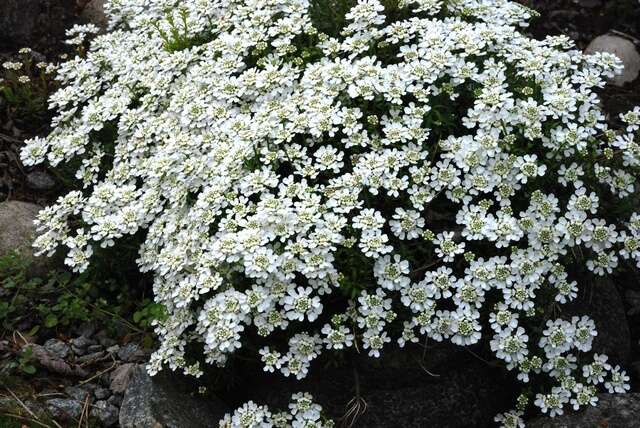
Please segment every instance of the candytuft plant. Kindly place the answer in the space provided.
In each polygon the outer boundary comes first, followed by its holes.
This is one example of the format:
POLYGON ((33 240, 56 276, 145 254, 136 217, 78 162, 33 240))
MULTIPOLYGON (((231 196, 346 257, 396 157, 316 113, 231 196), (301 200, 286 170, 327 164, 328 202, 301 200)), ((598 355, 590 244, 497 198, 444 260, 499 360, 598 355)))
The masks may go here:
MULTIPOLYGON (((494 354, 525 384, 542 378, 531 400, 521 395, 514 410, 496 416, 497 423, 509 427, 522 427, 524 410, 533 405, 550 416, 596 404, 598 389, 625 393, 630 378, 604 356, 590 352, 597 327, 589 317, 557 318, 550 309, 575 299, 584 277, 610 275, 624 260, 640 265, 640 218, 632 201, 640 160, 640 107, 620 117, 621 128, 611 129, 598 104, 597 90, 622 66, 612 54, 582 55, 565 36, 534 40, 520 32, 535 13, 508 0, 146 0, 112 0, 107 3, 113 32, 96 37, 85 57, 73 59, 59 68, 62 89, 50 98, 58 113, 51 136, 31 140, 21 153, 25 164, 76 162, 84 190, 72 191, 41 212, 36 247, 46 255, 65 248, 67 264, 79 271, 86 269, 96 248, 114 246, 123 236, 145 231, 137 264, 154 275, 155 301, 167 311, 154 325, 161 342, 148 367, 153 374, 165 367, 200 376, 206 363, 222 366, 256 334, 263 340, 256 355, 268 370, 303 379, 320 353, 354 347, 376 358, 388 348, 428 339, 470 347, 485 338, 494 354), (276 331, 288 336, 287 346, 271 339, 276 331), (202 354, 186 352, 196 346, 202 354)), ((223 420, 220 426, 328 426, 309 396, 296 395, 289 414, 275 414, 251 402, 223 420)))

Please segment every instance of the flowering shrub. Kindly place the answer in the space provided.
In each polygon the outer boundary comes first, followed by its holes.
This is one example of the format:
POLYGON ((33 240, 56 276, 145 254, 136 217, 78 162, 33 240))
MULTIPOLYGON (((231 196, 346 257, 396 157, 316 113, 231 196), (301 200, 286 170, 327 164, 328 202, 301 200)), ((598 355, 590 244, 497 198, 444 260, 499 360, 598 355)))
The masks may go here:
MULTIPOLYGON (((597 330, 588 316, 556 320, 548 309, 576 298, 580 286, 574 279, 585 270, 596 276, 610 274, 624 259, 640 264, 640 215, 627 208, 623 221, 611 223, 603 206, 608 199, 623 203, 634 191, 639 162, 640 108, 621 116, 622 130, 609 129, 595 93, 622 66, 609 54, 582 55, 565 36, 533 40, 520 32, 533 12, 508 0, 112 0, 108 5, 113 32, 96 38, 85 58, 70 60, 59 69, 63 88, 50 98, 58 113, 51 136, 31 140, 21 155, 27 164, 75 162, 84 190, 70 192, 40 214, 38 249, 50 255, 61 246, 68 250, 66 264, 80 271, 87 267, 95 246, 112 246, 120 237, 146 231, 138 262, 141 270, 153 272, 155 298, 171 315, 155 325, 161 342, 148 367, 153 374, 165 366, 199 376, 204 366, 186 350, 199 345, 206 363, 222 366, 254 333, 266 339, 259 354, 265 369, 302 379, 321 352, 357 346, 375 358, 387 347, 428 339, 469 346, 487 336, 492 351, 524 383, 540 377, 551 387, 536 394, 533 404, 551 415, 595 404, 598 385, 613 393, 628 390, 628 376, 603 355, 589 354, 597 330), (286 348, 270 338, 279 330, 289 337, 286 348), (546 322, 541 334, 533 327, 546 322)), ((495 418, 505 426, 520 426, 527 401, 523 395, 516 409, 495 418)), ((266 418, 266 410, 250 403, 232 418, 266 418)))

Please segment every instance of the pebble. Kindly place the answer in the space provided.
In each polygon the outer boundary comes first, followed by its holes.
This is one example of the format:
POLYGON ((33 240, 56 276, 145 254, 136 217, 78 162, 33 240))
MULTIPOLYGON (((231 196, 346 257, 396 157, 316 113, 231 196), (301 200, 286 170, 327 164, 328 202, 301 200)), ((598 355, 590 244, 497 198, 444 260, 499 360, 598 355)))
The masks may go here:
POLYGON ((111 394, 110 390, 106 388, 99 387, 94 391, 94 395, 96 399, 101 400, 106 400, 111 394))
POLYGON ((70 349, 69 345, 65 343, 58 339, 49 339, 44 343, 44 347, 48 352, 61 359, 65 359, 69 355, 70 349))
POLYGON ((117 354, 119 359, 125 362, 129 362, 144 361, 146 357, 145 351, 142 351, 138 345, 134 343, 129 343, 118 349, 117 354))
POLYGON ((76 362, 81 364, 90 361, 97 360, 105 356, 107 354, 103 351, 93 353, 84 355, 76 359, 76 362))
POLYGON ((117 353, 121 347, 117 344, 107 348, 106 351, 107 353, 112 354, 117 354, 117 353))
POLYGON ((80 401, 73 399, 68 399, 56 398, 45 401, 46 406, 48 410, 54 418, 63 420, 76 419, 80 417, 82 410, 82 405, 80 401))
POLYGON ((107 401, 109 403, 117 407, 120 407, 122 403, 123 399, 123 394, 117 393, 119 394, 114 394, 109 397, 107 401))
POLYGON ((104 427, 110 427, 114 426, 118 422, 119 410, 117 407, 111 404, 106 401, 98 401, 92 405, 92 409, 90 413, 91 416, 99 420, 104 427))
POLYGON ((92 393, 92 387, 89 383, 88 385, 78 386, 71 386, 64 389, 64 392, 71 398, 75 400, 80 402, 84 402, 88 396, 92 393))
POLYGON ((86 349, 80 348, 75 346, 71 346, 71 348, 74 354, 78 356, 82 356, 86 354, 86 349))
POLYGON ((102 345, 98 344, 94 344, 96 345, 91 345, 87 347, 87 351, 91 353, 102 351, 102 345))
POLYGON ((78 337, 71 340, 71 343, 74 347, 83 349, 88 347, 88 346, 96 344, 97 343, 93 340, 83 335, 83 336, 78 337))

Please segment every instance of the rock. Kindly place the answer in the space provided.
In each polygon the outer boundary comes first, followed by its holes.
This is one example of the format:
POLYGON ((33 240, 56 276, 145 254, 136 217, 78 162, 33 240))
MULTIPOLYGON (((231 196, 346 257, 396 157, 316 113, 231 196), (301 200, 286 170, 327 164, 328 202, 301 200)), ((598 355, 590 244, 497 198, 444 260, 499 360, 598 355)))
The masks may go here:
POLYGON ((71 348, 74 354, 78 356, 82 356, 86 354, 86 349, 82 348, 79 348, 75 346, 72 346, 71 348))
POLYGON ((219 400, 210 398, 204 399, 194 395, 197 388, 192 379, 173 373, 162 372, 152 378, 148 375, 143 366, 137 366, 134 370, 131 380, 125 394, 120 411, 119 420, 120 428, 150 428, 154 427, 173 428, 202 428, 214 426, 230 409, 219 400))
POLYGON ((96 345, 91 345, 87 347, 87 351, 91 353, 94 353, 102 351, 102 346, 99 344, 94 344, 96 345))
POLYGON ((82 336, 72 339, 71 342, 72 346, 77 347, 75 348, 85 349, 92 345, 96 344, 97 343, 93 340, 83 335, 82 336))
POLYGON ((104 427, 111 427, 116 425, 118 421, 119 412, 118 408, 111 404, 105 401, 97 401, 92 407, 90 414, 93 418, 98 419, 104 427))
POLYGON ((108 25, 108 18, 105 13, 105 9, 104 6, 105 0, 90 0, 86 5, 83 10, 81 14, 81 18, 87 22, 91 23, 97 26, 102 29, 106 29, 108 25))
POLYGON ((112 394, 107 400, 108 403, 113 405, 119 408, 121 406, 123 398, 123 395, 121 394, 112 394))
POLYGON ((545 417, 537 418, 527 423, 527 428, 592 428, 590 427, 627 428, 638 427, 640 419, 640 393, 632 393, 628 394, 598 394, 599 401, 596 407, 590 407, 580 412, 569 412, 564 415, 553 418, 545 417))
POLYGON ((391 347, 382 356, 380 360, 366 357, 354 363, 357 368, 312 366, 309 377, 299 381, 277 375, 250 373, 241 382, 250 382, 251 386, 240 401, 252 400, 257 403, 269 405, 272 410, 286 409, 292 393, 306 391, 312 394, 315 402, 321 405, 331 419, 338 420, 346 414, 355 397, 358 383, 361 398, 366 404, 366 409, 353 426, 358 427, 397 428, 437 427, 442 428, 465 428, 493 426, 493 419, 516 394, 515 388, 502 369, 490 367, 463 350, 441 348, 428 349, 424 359, 421 350, 401 350, 394 352, 391 347), (429 359, 432 350, 435 358, 433 365, 429 359), (448 354, 449 360, 440 359, 448 354))
POLYGON ((65 343, 60 340, 56 339, 49 339, 44 343, 44 347, 47 351, 61 359, 65 359, 69 354, 71 350, 68 344, 65 343))
POLYGON ((53 33, 62 35, 67 24, 67 19, 73 11, 75 0, 1 0, 0 5, 0 41, 7 41, 11 43, 26 46, 35 41, 39 38, 53 33))
POLYGON ((631 360, 631 336, 623 300, 614 282, 608 278, 591 278, 577 281, 582 285, 577 300, 566 306, 566 316, 562 317, 568 319, 572 316, 578 316, 587 315, 594 320, 598 334, 594 340, 593 347, 594 352, 607 354, 610 358, 610 362, 626 366, 631 360))
POLYGON ((81 403, 84 403, 87 398, 91 393, 90 387, 82 386, 71 386, 64 389, 65 393, 72 399, 81 403))
POLYGON ((51 264, 50 259, 43 257, 35 257, 32 245, 36 232, 34 221, 41 207, 35 204, 17 201, 9 201, 5 202, 0 202, 0 258, 14 251, 32 263, 30 267, 32 275, 41 276, 46 274, 51 264))
POLYGON ((115 354, 119 351, 120 347, 120 346, 116 344, 107 348, 106 351, 111 354, 115 354))
POLYGON ((136 365, 131 363, 127 363, 117 367, 112 373, 110 379, 110 388, 112 392, 121 394, 125 392, 130 380, 136 365))
POLYGON ((95 361, 100 359, 102 358, 107 354, 103 351, 93 353, 84 355, 76 359, 76 363, 83 364, 90 361, 95 361))
POLYGON ((612 79, 612 83, 617 86, 623 86, 627 83, 634 81, 640 73, 640 54, 633 42, 620 36, 605 34, 594 39, 585 49, 585 53, 590 54, 597 52, 605 52, 612 53, 620 58, 624 65, 624 69, 621 74, 612 79))
POLYGON ((106 400, 111 394, 110 390, 106 388, 99 387, 94 391, 94 395, 97 400, 106 400))
POLYGON ((54 188, 56 183, 50 175, 45 172, 41 171, 34 171, 27 174, 26 179, 26 183, 32 190, 41 191, 46 191, 50 190, 54 188))
POLYGON ((77 419, 81 416, 83 406, 81 402, 74 399, 68 399, 54 398, 46 401, 46 406, 49 412, 56 419, 66 420, 77 419))
POLYGON ((137 344, 132 342, 127 344, 122 347, 117 351, 117 355, 119 359, 125 362, 141 362, 145 361, 147 357, 147 353, 141 349, 137 344))

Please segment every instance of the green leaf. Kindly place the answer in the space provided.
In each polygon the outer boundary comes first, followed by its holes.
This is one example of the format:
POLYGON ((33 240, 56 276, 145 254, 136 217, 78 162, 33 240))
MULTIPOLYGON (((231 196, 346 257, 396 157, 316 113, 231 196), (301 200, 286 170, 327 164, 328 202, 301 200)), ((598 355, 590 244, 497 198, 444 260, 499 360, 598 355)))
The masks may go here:
POLYGON ((58 323, 59 322, 58 317, 54 314, 51 313, 46 316, 44 323, 45 327, 50 328, 51 328, 55 327, 58 323))
POLYGON ((31 375, 36 373, 36 367, 35 367, 32 365, 26 365, 21 368, 24 373, 29 374, 31 375))

